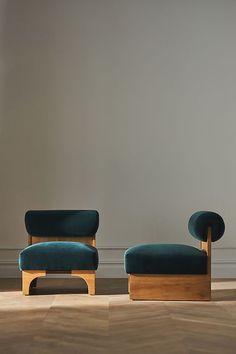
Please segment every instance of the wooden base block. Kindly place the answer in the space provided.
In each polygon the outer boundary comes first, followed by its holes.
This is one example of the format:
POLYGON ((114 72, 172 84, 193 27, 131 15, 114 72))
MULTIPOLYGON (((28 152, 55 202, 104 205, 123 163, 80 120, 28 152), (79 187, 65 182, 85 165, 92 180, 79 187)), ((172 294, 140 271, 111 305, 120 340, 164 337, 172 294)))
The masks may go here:
POLYGON ((172 275, 140 274, 131 274, 129 277, 129 290, 130 298, 134 300, 159 300, 163 301, 168 300, 173 301, 177 300, 198 301, 206 301, 211 299, 211 279, 209 275, 172 275))

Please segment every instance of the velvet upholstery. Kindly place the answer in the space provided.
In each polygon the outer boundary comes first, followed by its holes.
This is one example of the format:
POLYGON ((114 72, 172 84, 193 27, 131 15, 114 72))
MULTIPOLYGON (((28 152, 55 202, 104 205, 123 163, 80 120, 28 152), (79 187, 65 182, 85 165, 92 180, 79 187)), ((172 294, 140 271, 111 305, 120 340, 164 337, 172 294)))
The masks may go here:
POLYGON ((189 232, 190 232, 192 236, 201 241, 206 241, 207 239, 207 230, 209 226, 211 227, 212 237, 212 242, 214 242, 218 240, 223 236, 225 229, 225 225, 223 220, 221 216, 218 214, 214 212, 206 211, 198 211, 191 216, 188 225, 189 232))
POLYGON ((25 215, 25 223, 28 234, 32 236, 62 236, 66 237, 81 236, 94 236, 98 228, 99 222, 99 213, 95 210, 35 210, 31 211, 27 211, 25 215))
POLYGON ((202 251, 194 247, 180 244, 142 244, 129 248, 125 253, 125 271, 129 274, 207 274, 207 255, 205 251, 202 251))
POLYGON ((59 271, 80 270, 96 270, 98 266, 98 253, 96 248, 79 242, 67 242, 61 241, 57 242, 51 241, 53 242, 47 242, 37 243, 33 245, 27 247, 20 253, 19 260, 19 267, 21 271, 28 270, 47 270, 54 271, 61 270, 59 271))

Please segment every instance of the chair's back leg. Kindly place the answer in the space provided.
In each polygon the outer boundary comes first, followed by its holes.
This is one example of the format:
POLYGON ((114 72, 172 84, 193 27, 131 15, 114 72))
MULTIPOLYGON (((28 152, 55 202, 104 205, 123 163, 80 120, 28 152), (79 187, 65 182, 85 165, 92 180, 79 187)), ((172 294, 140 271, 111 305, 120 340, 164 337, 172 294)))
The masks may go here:
POLYGON ((96 287, 96 275, 95 271, 89 271, 83 270, 85 271, 76 270, 72 270, 71 273, 72 276, 76 276, 80 277, 85 280, 86 283, 88 287, 88 291, 89 295, 95 295, 96 287))

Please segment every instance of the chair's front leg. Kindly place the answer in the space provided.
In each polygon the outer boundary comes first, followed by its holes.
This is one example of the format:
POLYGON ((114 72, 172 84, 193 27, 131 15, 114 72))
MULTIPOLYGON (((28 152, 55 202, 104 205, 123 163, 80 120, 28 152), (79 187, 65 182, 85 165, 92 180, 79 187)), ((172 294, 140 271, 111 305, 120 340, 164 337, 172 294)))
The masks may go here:
POLYGON ((29 295, 30 293, 30 286, 32 281, 36 281, 38 277, 45 276, 46 276, 46 271, 42 270, 25 270, 27 271, 22 271, 22 289, 23 295, 29 295))

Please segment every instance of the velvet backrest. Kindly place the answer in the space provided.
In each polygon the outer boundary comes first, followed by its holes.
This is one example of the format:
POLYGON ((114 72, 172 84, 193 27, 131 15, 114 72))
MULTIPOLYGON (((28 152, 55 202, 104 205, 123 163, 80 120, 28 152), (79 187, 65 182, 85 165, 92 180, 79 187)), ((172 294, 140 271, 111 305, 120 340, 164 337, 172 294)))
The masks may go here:
POLYGON ((27 231, 30 236, 51 237, 55 236, 60 237, 76 237, 91 236, 95 236, 99 225, 99 213, 95 210, 28 210, 25 215, 25 224, 27 231))
POLYGON ((191 235, 197 239, 205 242, 207 241, 207 237, 208 227, 212 228, 211 229, 211 241, 214 242, 220 239, 223 235, 225 231, 225 224, 223 219, 218 213, 210 211, 198 211, 191 216, 188 223, 188 228, 191 235))

